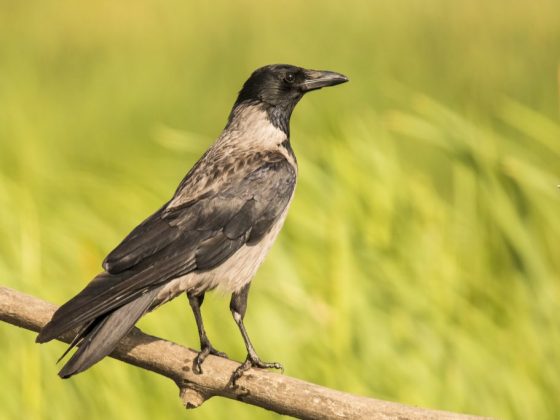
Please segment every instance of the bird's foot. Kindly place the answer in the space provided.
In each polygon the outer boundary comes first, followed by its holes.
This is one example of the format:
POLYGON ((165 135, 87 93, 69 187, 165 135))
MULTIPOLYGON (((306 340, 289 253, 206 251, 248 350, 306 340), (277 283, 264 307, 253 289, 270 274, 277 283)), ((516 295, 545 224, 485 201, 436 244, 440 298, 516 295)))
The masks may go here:
POLYGON ((236 388, 237 386, 236 381, 240 379, 246 371, 252 368, 268 369, 272 369, 272 368, 281 370, 281 373, 285 373, 282 364, 275 362, 264 362, 259 359, 256 355, 254 356, 248 355, 244 363, 239 366, 234 372, 231 377, 229 383, 232 388, 236 388))
POLYGON ((195 358, 193 362, 193 370, 195 374, 203 374, 201 366, 204 361, 209 354, 224 358, 228 358, 227 354, 223 352, 217 350, 209 343, 202 346, 201 350, 195 358))

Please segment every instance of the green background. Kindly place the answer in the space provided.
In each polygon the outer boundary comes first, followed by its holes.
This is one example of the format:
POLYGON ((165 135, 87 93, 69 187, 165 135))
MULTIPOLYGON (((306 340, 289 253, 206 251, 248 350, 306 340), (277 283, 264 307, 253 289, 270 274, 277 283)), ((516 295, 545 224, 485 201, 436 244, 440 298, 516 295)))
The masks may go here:
MULTIPOLYGON (((253 69, 265 64, 283 62, 346 73, 352 82, 308 95, 297 107, 292 120, 292 143, 301 167, 296 196, 282 234, 256 278, 249 301, 247 326, 261 358, 283 362, 286 374, 345 391, 422 406, 514 419, 555 419, 560 414, 560 255, 560 125, 559 121, 560 5, 557 0, 294 1, 107 1, 0 1, 0 280, 2 284, 60 304, 77 292, 100 270, 100 262, 128 231, 168 199, 185 173, 221 131, 238 90, 253 69)), ((278 418, 274 413, 215 397, 193 412, 184 412, 171 381, 109 359, 68 381, 58 380, 55 362, 64 344, 35 345, 33 333, 2 324, 0 328, 0 419, 278 418)), ((199 343, 187 300, 182 296, 139 322, 144 331, 194 347, 199 343)), ((217 347, 239 361, 244 357, 243 344, 228 309, 228 296, 212 295, 203 306, 208 332, 217 347)))

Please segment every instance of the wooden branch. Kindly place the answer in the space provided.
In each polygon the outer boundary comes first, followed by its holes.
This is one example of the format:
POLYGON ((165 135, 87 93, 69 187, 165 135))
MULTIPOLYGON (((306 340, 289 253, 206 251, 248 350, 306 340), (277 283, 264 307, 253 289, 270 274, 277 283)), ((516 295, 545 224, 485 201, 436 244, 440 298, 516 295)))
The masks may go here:
MULTIPOLYGON (((238 387, 234 389, 229 384, 230 377, 239 364, 233 361, 209 355, 203 365, 204 373, 200 375, 194 374, 192 370, 193 360, 197 353, 175 343, 142 333, 139 329, 134 329, 119 345, 110 356, 122 361, 154 372, 172 379, 179 386, 181 399, 187 408, 199 407, 208 397, 219 396, 234 399, 280 413, 304 419, 325 419, 418 420, 422 419, 449 420, 479 420, 483 418, 440 411, 423 409, 349 394, 333 390, 276 373, 258 369, 250 369, 238 381, 238 387)), ((6 287, 0 287, 0 320, 37 332, 47 323, 56 309, 55 305, 6 287)), ((68 343, 73 336, 70 334, 60 339, 68 343)))

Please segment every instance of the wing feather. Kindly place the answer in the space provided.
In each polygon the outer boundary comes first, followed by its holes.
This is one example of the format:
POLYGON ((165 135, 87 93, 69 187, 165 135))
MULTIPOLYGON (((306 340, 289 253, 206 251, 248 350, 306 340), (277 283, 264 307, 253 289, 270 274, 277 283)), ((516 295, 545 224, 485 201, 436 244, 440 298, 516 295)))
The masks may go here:
MULTIPOLYGON (((259 161, 247 166, 245 176, 233 176, 222 178, 220 189, 198 194, 199 199, 185 206, 187 200, 183 200, 181 205, 173 207, 168 203, 134 229, 107 257, 104 262, 105 272, 100 274, 88 284, 86 288, 59 309, 38 337, 38 341, 47 341, 131 302, 168 281, 194 271, 211 269, 223 263, 245 244, 254 245, 272 228, 290 201, 295 186, 296 170, 281 154, 275 153, 265 157, 259 156, 259 161)), ((175 195, 186 193, 180 188, 175 195)))

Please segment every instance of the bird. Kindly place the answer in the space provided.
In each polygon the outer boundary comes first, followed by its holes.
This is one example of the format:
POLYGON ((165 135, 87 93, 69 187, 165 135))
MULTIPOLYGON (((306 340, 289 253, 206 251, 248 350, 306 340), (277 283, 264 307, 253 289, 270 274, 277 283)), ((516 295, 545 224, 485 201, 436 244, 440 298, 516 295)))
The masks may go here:
POLYGON ((280 363, 262 361, 257 354, 246 330, 244 320, 251 281, 281 229, 294 194, 298 170, 297 161, 290 142, 290 119, 295 106, 306 93, 347 82, 349 78, 338 72, 312 70, 285 64, 274 64, 257 68, 242 86, 221 134, 183 178, 171 199, 131 231, 114 250, 107 255, 102 264, 103 271, 87 284, 85 288, 58 309, 37 336, 36 342, 44 343, 75 330, 75 337, 59 361, 73 349, 78 347, 59 372, 60 378, 67 378, 84 371, 111 353, 123 337, 127 335, 142 316, 185 292, 196 322, 201 347, 193 361, 193 372, 202 374, 202 364, 208 355, 228 357, 212 345, 206 333, 200 309, 206 293, 214 289, 231 294, 230 310, 242 336, 248 355, 232 376, 235 380, 251 367, 283 369, 280 363))

